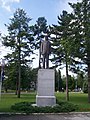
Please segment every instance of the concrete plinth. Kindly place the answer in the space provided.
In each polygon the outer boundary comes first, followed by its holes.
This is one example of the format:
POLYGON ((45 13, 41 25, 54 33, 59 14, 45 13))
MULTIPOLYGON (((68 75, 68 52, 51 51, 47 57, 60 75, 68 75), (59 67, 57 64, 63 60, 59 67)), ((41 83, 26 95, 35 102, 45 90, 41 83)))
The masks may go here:
POLYGON ((38 72, 38 80, 37 89, 36 102, 37 106, 54 106, 56 103, 56 99, 54 95, 55 89, 55 71, 52 69, 40 69, 38 72))
POLYGON ((55 96, 38 96, 37 94, 36 99, 37 106, 52 106, 56 105, 56 100, 55 96))

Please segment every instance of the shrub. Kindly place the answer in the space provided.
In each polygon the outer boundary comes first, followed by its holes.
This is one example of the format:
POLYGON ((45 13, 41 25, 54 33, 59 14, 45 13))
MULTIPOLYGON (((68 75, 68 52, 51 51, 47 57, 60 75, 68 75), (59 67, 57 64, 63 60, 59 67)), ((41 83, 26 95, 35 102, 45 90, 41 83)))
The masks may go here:
POLYGON ((55 106, 50 107, 52 106, 41 107, 36 106, 32 106, 32 104, 28 102, 22 102, 20 103, 16 103, 16 104, 11 106, 11 110, 12 109, 16 111, 28 113, 55 113, 64 112, 68 112, 75 111, 77 108, 77 106, 71 103, 65 102, 57 102, 59 103, 55 106))
POLYGON ((69 102, 63 101, 57 101, 58 105, 61 107, 61 111, 65 112, 69 112, 73 111, 78 110, 78 106, 69 102))

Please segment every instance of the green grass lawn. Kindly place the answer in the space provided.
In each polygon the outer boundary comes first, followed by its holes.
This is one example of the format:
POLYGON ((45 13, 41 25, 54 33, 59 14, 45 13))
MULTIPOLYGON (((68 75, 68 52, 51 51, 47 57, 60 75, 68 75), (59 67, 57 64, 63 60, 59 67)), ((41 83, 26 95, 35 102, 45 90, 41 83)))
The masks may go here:
MULTIPOLYGON (((21 94, 21 98, 16 98, 18 97, 14 94, 9 94, 11 93, 6 94, 2 94, 1 96, 0 105, 0 112, 12 112, 11 108, 10 110, 12 104, 13 106, 15 103, 27 101, 25 102, 35 102, 36 97, 36 93, 32 92, 29 93, 21 94)), ((79 106, 79 111, 90 111, 90 103, 88 103, 88 95, 83 93, 69 93, 70 98, 69 102, 76 104, 79 106)), ((57 100, 62 101, 64 100, 65 102, 65 93, 55 93, 57 100)))
MULTIPOLYGON (((85 111, 90 111, 90 103, 88 103, 88 94, 80 93, 77 92, 75 93, 70 92, 69 95, 69 102, 76 104, 79 106, 79 111, 82 111, 80 112, 85 111)), ((57 100, 65 100, 65 93, 56 93, 56 96, 57 100)))
POLYGON ((0 106, 0 112, 10 112, 13 110, 10 109, 12 105, 14 105, 16 103, 21 102, 25 102, 23 101, 28 102, 35 102, 35 98, 36 94, 34 93, 27 94, 25 93, 26 94, 21 94, 21 97, 19 98, 17 98, 17 95, 13 94, 3 94, 1 95, 0 106))

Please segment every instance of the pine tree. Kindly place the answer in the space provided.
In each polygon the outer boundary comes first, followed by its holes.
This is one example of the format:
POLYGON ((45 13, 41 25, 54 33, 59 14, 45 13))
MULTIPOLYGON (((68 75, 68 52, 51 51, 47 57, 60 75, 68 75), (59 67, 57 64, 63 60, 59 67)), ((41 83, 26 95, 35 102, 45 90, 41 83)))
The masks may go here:
POLYGON ((3 38, 3 45, 7 47, 11 48, 12 52, 11 50, 11 53, 8 53, 6 57, 7 58, 9 62, 13 62, 16 63, 18 70, 18 98, 20 98, 20 91, 21 75, 21 65, 25 65, 28 63, 26 62, 31 62, 32 60, 31 61, 30 56, 33 52, 34 46, 34 40, 33 36, 32 31, 30 28, 29 23, 31 20, 32 19, 28 17, 26 13, 23 9, 17 9, 15 13, 14 14, 13 18, 10 19, 10 24, 6 25, 8 31, 8 35, 5 35, 3 38))
POLYGON ((72 26, 72 40, 73 42, 71 43, 72 47, 74 43, 75 46, 73 48, 73 55, 78 58, 78 62, 79 61, 84 65, 86 65, 86 69, 88 73, 88 100, 90 104, 90 1, 88 0, 81 0, 83 1, 79 3, 78 1, 76 4, 69 3, 69 4, 72 8, 73 9, 72 26))
POLYGON ((68 64, 70 61, 69 48, 68 44, 70 40, 70 30, 71 30, 69 26, 71 21, 71 18, 69 14, 65 11, 64 12, 63 10, 62 15, 58 16, 58 25, 52 25, 54 26, 52 32, 53 33, 57 36, 56 37, 53 41, 52 46, 53 44, 53 50, 54 58, 51 60, 54 61, 55 65, 60 67, 62 64, 65 64, 66 70, 66 98, 67 102, 69 100, 68 85, 68 64))

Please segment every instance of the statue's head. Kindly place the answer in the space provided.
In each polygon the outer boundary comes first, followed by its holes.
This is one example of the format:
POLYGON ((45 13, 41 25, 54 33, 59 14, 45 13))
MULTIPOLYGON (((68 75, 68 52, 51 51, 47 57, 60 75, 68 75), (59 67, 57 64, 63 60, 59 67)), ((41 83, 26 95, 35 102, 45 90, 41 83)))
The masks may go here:
POLYGON ((48 41, 48 35, 46 35, 45 38, 46 41, 48 41))

